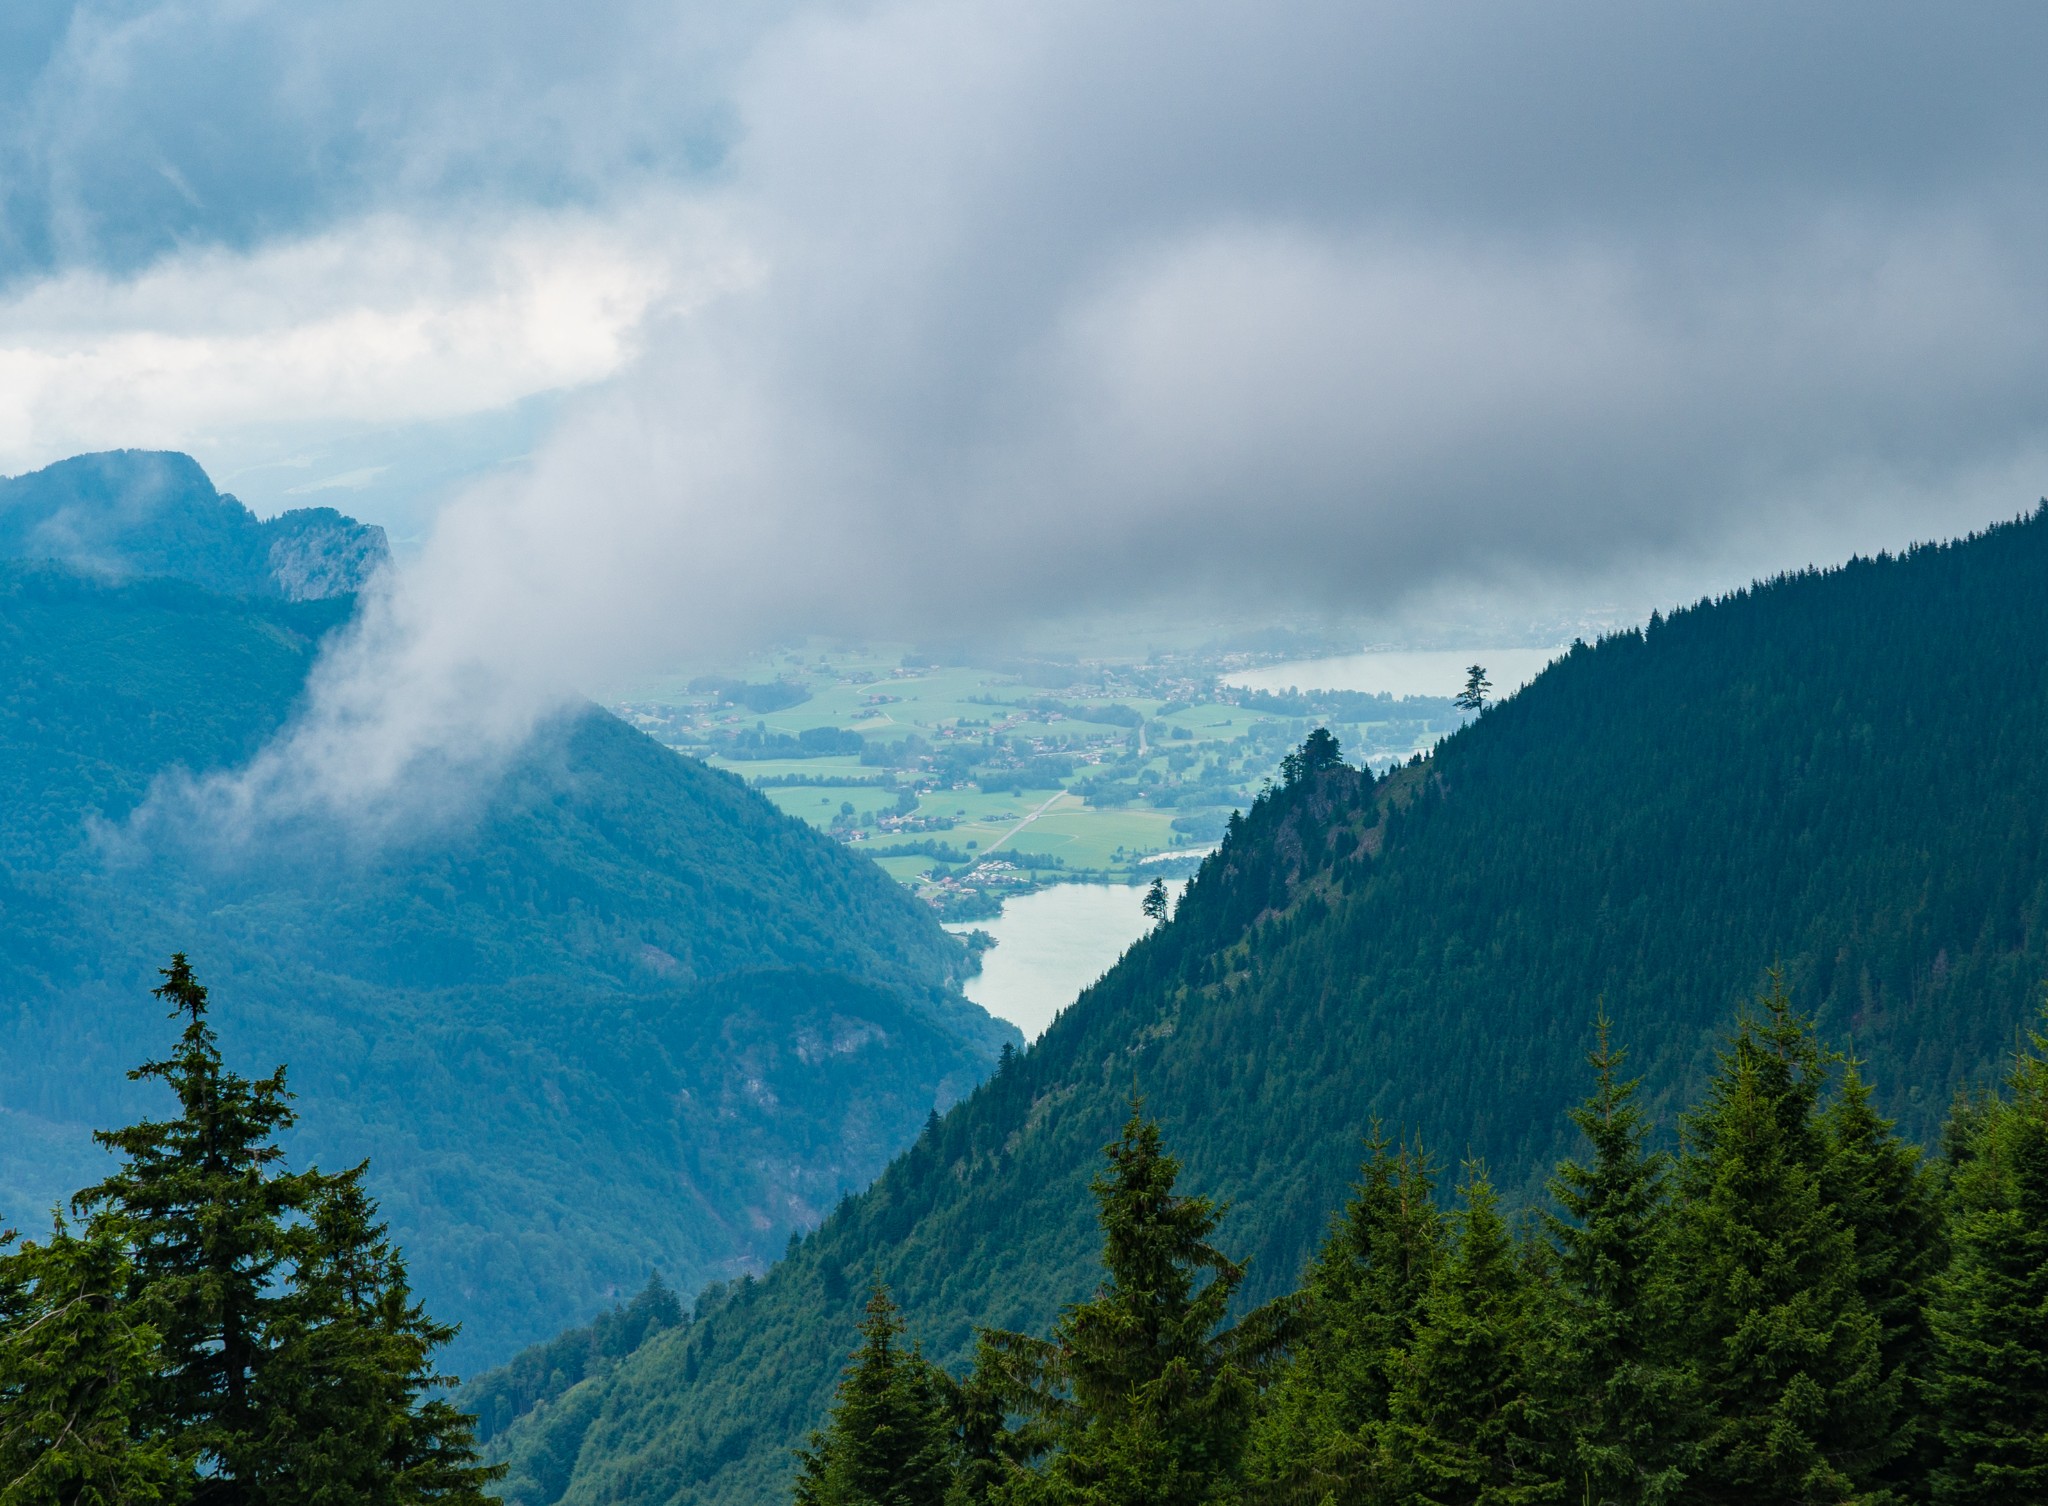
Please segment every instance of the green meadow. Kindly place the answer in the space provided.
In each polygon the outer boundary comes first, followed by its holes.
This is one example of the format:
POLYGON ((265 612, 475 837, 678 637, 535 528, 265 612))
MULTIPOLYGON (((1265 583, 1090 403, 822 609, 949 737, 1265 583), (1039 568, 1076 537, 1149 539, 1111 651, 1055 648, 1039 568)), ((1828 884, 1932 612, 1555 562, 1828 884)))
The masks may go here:
POLYGON ((1065 879, 1129 879, 1145 876, 1144 858, 1210 846, 1232 809, 1244 809, 1310 727, 1330 724, 1356 756, 1399 759, 1455 724, 1448 705, 1356 697, 1340 707, 1244 694, 1221 684, 1221 660, 1196 653, 1137 661, 1026 660, 991 665, 937 664, 885 648, 803 645, 712 675, 671 675, 624 689, 616 709, 652 735, 749 781, 782 810, 863 850, 895 878, 940 905, 1065 879))

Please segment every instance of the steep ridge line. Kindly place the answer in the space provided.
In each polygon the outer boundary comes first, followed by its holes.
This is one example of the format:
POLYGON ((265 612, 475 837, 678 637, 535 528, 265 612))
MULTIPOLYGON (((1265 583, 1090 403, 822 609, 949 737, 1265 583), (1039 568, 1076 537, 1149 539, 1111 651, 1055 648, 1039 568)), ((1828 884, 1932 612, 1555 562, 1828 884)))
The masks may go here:
POLYGON ((1589 1022, 1602 1001, 1645 1076, 1645 1106, 1663 1121, 1703 1077, 1719 1032, 1775 959, 1828 1037, 1853 1040, 1887 1112, 1925 1139, 1955 1086, 1983 1078, 2025 1016, 2048 955, 2048 656, 2048 510, 1957 543, 1783 576, 1569 652, 1527 688, 1386 781, 1332 769, 1258 802, 1203 865, 1169 925, 1140 941, 1027 1052, 933 1126, 865 1193, 847 1202, 765 1279, 705 1293, 693 1321, 656 1332, 605 1372, 487 1419, 513 1501, 758 1506, 785 1498, 789 1448, 823 1413, 870 1272, 889 1281, 927 1352, 959 1365, 979 1324, 1035 1330, 1096 1279, 1087 1180, 1136 1080, 1187 1168, 1186 1184, 1232 1203, 1220 1242, 1253 1258, 1248 1301, 1289 1286, 1354 1171, 1360 1136, 1375 1116, 1451 1156, 1475 1155, 1527 1199, 1561 1148, 1560 1109, 1577 1097, 1589 1022))

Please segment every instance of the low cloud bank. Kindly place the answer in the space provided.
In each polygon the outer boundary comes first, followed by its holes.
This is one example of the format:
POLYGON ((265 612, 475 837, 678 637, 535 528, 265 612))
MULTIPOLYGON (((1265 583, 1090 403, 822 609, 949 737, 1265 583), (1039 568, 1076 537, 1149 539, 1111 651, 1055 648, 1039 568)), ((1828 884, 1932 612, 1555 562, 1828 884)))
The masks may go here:
MULTIPOLYGON (((414 79, 388 119, 331 131, 347 191, 290 181, 274 205, 299 241, 265 240, 243 209, 219 216, 216 256, 255 267, 398 217, 476 240, 472 265, 555 269, 471 286, 404 273, 426 313, 367 324, 360 370, 312 381, 320 361, 245 362, 246 383, 303 406, 381 391, 453 409, 581 383, 551 436, 521 467, 451 501, 400 589, 326 667, 304 726, 269 756, 270 784, 370 804, 449 751, 510 747, 582 686, 783 633, 987 633, 1171 593, 1178 602, 1390 609, 1412 594, 1470 585, 1603 591, 1622 578, 1707 590, 1753 569, 1948 533, 2021 510, 2048 485, 2047 192, 2031 144, 2048 135, 2048 104, 2029 68, 2048 40, 2038 7, 1739 6, 1679 15, 1613 3, 1319 6, 967 6, 914 3, 763 8, 716 27, 698 13, 601 4, 568 33, 531 6, 489 43, 537 108, 515 122, 484 72, 414 79), (459 105, 506 129, 502 161, 455 124, 459 105), (525 311, 482 321, 516 337, 462 338, 478 301, 525 311), (556 237, 537 263, 507 251, 521 234, 556 237), (661 95, 659 68, 685 57, 674 98, 661 95), (426 355, 376 364, 411 339, 426 355)), ((16 196, 16 240, 59 248, 49 277, 11 295, 20 309, 85 276, 140 289, 135 233, 29 235, 32 204, 16 196)), ((92 363, 70 384, 47 338, 0 357, 33 363, 53 408, 90 406, 92 363)), ((236 408, 233 395, 185 413, 170 395, 137 400, 173 428, 236 408)), ((260 14, 266 47, 296 33, 284 9, 218 6, 211 24, 260 14)), ((347 329, 307 291, 294 328, 347 329)))

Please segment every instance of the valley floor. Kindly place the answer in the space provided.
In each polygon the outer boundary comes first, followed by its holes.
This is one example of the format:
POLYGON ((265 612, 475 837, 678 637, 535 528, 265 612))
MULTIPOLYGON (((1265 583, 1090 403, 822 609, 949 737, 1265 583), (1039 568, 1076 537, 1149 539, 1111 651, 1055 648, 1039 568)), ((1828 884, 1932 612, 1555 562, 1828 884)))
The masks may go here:
POLYGON ((1006 898, 1067 882, 1148 883, 1154 876, 1183 877, 1220 838, 1232 810, 1245 808, 1311 726, 1330 725, 1354 761, 1385 767, 1425 750, 1467 718, 1451 699, 1470 660, 1497 662, 1503 691, 1534 673, 1552 651, 1526 648, 1357 654, 1325 660, 1288 660, 1272 653, 1202 650, 1132 659, 1027 658, 998 664, 944 665, 891 649, 803 647, 745 666, 733 676, 706 675, 639 686, 613 706, 631 724, 746 780, 787 812, 864 851, 951 921, 994 919, 1006 898))

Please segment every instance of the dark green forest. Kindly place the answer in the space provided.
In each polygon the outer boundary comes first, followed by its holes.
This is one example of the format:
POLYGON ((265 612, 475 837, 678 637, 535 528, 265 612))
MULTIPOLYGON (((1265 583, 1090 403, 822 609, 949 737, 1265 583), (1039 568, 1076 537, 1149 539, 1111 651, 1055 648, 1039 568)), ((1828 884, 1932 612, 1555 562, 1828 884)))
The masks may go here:
POLYGON ((146 991, 163 956, 179 949, 239 1003, 221 1025, 229 1049, 296 1065, 306 1086, 292 1151, 329 1165, 374 1158, 373 1186, 433 1310, 463 1322, 457 1366, 488 1364, 639 1289, 657 1269, 685 1290, 766 1262, 913 1138, 927 1114, 979 1082, 1012 1032, 958 995, 964 951, 874 865, 776 811, 767 799, 591 709, 564 717, 472 799, 448 801, 443 821, 381 848, 310 826, 261 847, 223 847, 204 831, 157 824, 147 845, 124 840, 127 820, 161 777, 237 767, 288 721, 322 640, 348 622, 352 602, 220 596, 168 578, 104 585, 45 564, 0 564, 0 1219, 28 1228, 64 1192, 102 1174, 89 1131, 133 1114, 138 1099, 121 1075, 156 1026, 146 991))
POLYGON ((800 1452, 794 1506, 1185 1506, 1298 1502, 1390 1506, 1515 1506, 1519 1503, 2014 1503, 2048 1496, 2048 1033, 2032 1032, 2000 1091, 1959 1096, 1932 1163, 1876 1113, 1858 1067, 1818 1040, 1776 978, 1738 1021, 1672 1155, 1658 1149, 1602 1021, 1586 1100, 1569 1114, 1580 1142, 1552 1176, 1542 1220, 1510 1225, 1482 1163, 1464 1163, 1448 1214, 1437 1203, 1440 1168, 1422 1146, 1393 1146, 1374 1124, 1360 1175, 1298 1289, 1231 1319, 1246 1267, 1210 1243, 1220 1210, 1176 1186, 1181 1169, 1138 1104, 1093 1183, 1103 1283, 1040 1335, 982 1329, 971 1369, 959 1381, 903 1342, 903 1324, 877 1282, 826 1423, 800 1452))
POLYGON ((1434 756, 1379 780, 1313 755, 1237 821, 1162 925, 969 1099, 942 1117, 862 1195, 849 1200, 769 1275, 705 1292, 688 1321, 656 1329, 633 1351, 520 1393, 525 1415, 481 1419, 513 1501, 763 1503, 787 1498, 793 1449, 822 1420, 873 1275, 886 1282, 927 1355, 958 1376, 973 1358, 978 1326, 1034 1335, 1103 1275, 1089 1182, 1137 1087, 1193 1183, 1227 1209, 1214 1238, 1245 1265, 1239 1313, 1293 1291, 1353 1180, 1369 1126, 1488 1167, 1505 1209, 1532 1209, 1577 1132, 1557 1111, 1582 1095, 1588 1028, 1601 1011, 1633 1049, 1641 1110, 1671 1150, 1680 1108, 1707 1092, 1728 1022, 1774 968, 1823 1036, 1856 1055, 1875 1107, 1914 1142, 1934 1144, 1958 1090, 1995 1080, 2048 970, 2048 766, 2038 755, 2048 723, 2048 515, 2038 514, 1960 542, 1784 576, 1573 650, 1529 687, 1441 743, 1434 756))

